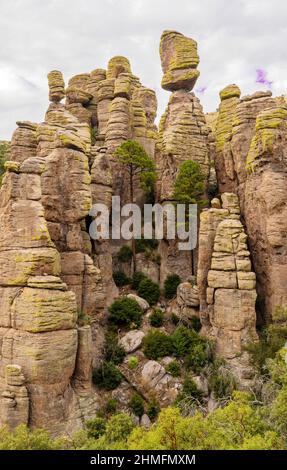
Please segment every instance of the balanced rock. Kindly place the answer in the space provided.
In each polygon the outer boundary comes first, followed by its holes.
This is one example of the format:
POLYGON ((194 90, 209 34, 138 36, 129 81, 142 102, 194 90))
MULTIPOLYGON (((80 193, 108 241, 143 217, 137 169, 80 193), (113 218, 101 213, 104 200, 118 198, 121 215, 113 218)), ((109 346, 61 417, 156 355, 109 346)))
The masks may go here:
POLYGON ((51 102, 57 103, 61 101, 64 98, 65 94, 65 85, 62 73, 60 71, 54 70, 48 73, 49 98, 51 102))
POLYGON ((183 35, 175 31, 164 31, 161 37, 160 48, 160 55, 164 76, 162 80, 162 87, 166 90, 173 91, 181 89, 192 90, 199 75, 197 68, 199 62, 199 58, 197 52, 197 45, 196 41, 183 35))

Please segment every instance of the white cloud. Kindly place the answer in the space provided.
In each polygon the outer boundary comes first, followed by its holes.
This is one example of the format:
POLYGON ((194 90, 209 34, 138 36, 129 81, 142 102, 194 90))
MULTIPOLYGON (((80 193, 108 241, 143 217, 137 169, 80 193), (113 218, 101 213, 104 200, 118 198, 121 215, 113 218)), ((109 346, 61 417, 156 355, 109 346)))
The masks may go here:
POLYGON ((160 89, 162 75, 158 50, 160 35, 164 29, 175 29, 196 39, 199 45, 201 75, 196 88, 207 87, 207 91, 200 96, 206 112, 217 108, 219 90, 228 84, 236 82, 242 89, 243 94, 255 91, 259 86, 255 81, 257 68, 264 68, 273 84, 273 89, 276 94, 286 93, 287 65, 285 61, 287 4, 281 0, 180 0, 171 3, 166 0, 58 0, 48 0, 41 2, 37 0, 0 0, 0 138, 10 138, 17 119, 26 119, 42 121, 48 102, 46 76, 49 70, 57 68, 63 71, 66 81, 73 74, 89 71, 98 67, 105 67, 110 57, 117 54, 125 55, 130 59, 134 73, 138 75, 144 84, 155 89, 159 100, 159 116, 163 111, 170 94, 160 89))

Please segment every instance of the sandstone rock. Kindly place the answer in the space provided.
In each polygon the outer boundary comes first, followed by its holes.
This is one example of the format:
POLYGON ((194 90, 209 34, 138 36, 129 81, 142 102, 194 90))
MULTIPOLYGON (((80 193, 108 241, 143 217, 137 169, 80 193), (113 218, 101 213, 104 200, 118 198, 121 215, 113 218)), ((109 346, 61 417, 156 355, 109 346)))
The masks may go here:
POLYGON ((117 78, 120 74, 125 73, 131 73, 131 69, 130 64, 128 59, 122 56, 116 56, 111 59, 110 60, 108 64, 107 77, 108 79, 113 78, 111 79, 117 78))
POLYGON ((140 425, 146 429, 149 429, 151 426, 151 421, 147 414, 143 414, 140 420, 140 425))
POLYGON ((193 39, 185 37, 183 34, 173 31, 164 31, 161 37, 160 52, 162 67, 164 74, 162 82, 162 87, 167 90, 172 91, 180 89, 192 90, 199 75, 199 71, 196 70, 199 60, 197 52, 197 43, 193 39))
POLYGON ((124 349, 126 353, 131 353, 135 351, 141 346, 145 333, 139 330, 132 330, 122 337, 120 341, 120 344, 124 349))
POLYGON ((142 379, 142 380, 148 384, 150 388, 156 387, 166 374, 166 372, 163 366, 159 363, 155 361, 151 360, 144 365, 144 366, 141 373, 142 379))
POLYGON ((222 194, 222 209, 211 209, 201 214, 201 225, 199 253, 199 279, 201 310, 201 320, 203 324, 203 332, 216 340, 217 352, 229 361, 234 372, 241 377, 248 364, 248 356, 244 352, 244 345, 257 340, 255 303, 256 299, 255 282, 255 275, 251 270, 251 265, 247 248, 247 237, 240 221, 231 217, 238 211, 238 197, 231 193, 222 194), (206 266, 210 266, 207 275, 208 288, 205 282, 206 266))
POLYGON ((62 73, 60 71, 54 70, 48 73, 49 97, 49 100, 56 103, 61 101, 64 98, 65 94, 65 85, 62 73))
POLYGON ((139 305, 143 312, 146 312, 150 307, 147 301, 144 299, 134 294, 128 294, 127 297, 132 299, 136 301, 139 305))
POLYGON ((215 130, 216 148, 215 161, 215 165, 219 187, 219 191, 222 193, 228 191, 235 191, 236 187, 236 181, 234 168, 234 164, 231 151, 230 150, 230 142, 232 135, 232 125, 236 109, 240 96, 240 89, 235 85, 229 85, 220 92, 221 102, 219 108, 219 112, 215 130))

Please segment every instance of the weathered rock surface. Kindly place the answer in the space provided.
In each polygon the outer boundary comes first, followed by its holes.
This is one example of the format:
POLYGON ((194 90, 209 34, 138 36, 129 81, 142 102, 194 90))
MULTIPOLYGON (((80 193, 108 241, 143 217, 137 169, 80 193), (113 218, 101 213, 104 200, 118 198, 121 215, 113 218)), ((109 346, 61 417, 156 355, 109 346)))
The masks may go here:
POLYGON ((197 71, 197 66, 199 62, 199 58, 197 52, 197 44, 195 40, 186 37, 182 34, 175 31, 164 31, 161 37, 160 52, 162 67, 164 74, 162 81, 162 87, 167 90, 174 91, 179 89, 192 90, 199 75, 199 71, 197 71))
POLYGON ((122 337, 120 341, 120 345, 123 347, 126 352, 127 353, 131 353, 135 351, 141 346, 143 339, 145 335, 143 331, 137 330, 132 330, 122 337))
POLYGON ((250 254, 247 245, 247 236, 239 219, 239 210, 238 197, 231 193, 225 193, 221 195, 223 209, 215 208, 203 212, 201 216, 201 225, 199 243, 198 281, 201 304, 201 319, 203 327, 203 332, 216 340, 216 346, 218 354, 227 359, 233 365, 235 373, 240 376, 249 368, 248 359, 244 351, 244 346, 257 339, 256 330, 256 315, 255 308, 256 292, 255 288, 256 282, 255 274, 251 271, 250 254))

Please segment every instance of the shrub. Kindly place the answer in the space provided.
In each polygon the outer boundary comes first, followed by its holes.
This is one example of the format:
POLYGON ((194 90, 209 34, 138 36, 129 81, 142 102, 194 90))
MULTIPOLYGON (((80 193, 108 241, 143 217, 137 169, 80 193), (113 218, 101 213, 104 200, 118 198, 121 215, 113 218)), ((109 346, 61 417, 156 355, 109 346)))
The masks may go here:
POLYGON ((164 295, 166 299, 171 299, 175 297, 177 292, 177 288, 181 281, 180 277, 176 274, 172 274, 168 276, 167 277, 164 283, 164 295))
POLYGON ((200 401, 202 401, 203 395, 202 391, 198 388, 196 384, 192 378, 188 376, 186 376, 184 380, 183 385, 182 391, 179 395, 177 401, 180 401, 190 397, 200 401))
POLYGON ((129 402, 129 407, 135 415, 141 417, 144 413, 144 402, 142 398, 139 394, 135 393, 136 394, 133 394, 129 402))
POLYGON ((179 326, 174 332, 171 337, 173 346, 173 352, 176 357, 183 357, 187 355, 189 351, 191 346, 201 341, 201 339, 197 333, 191 330, 184 326, 179 326))
POLYGON ((111 416, 107 422, 106 431, 107 440, 111 443, 126 440, 135 426, 132 417, 124 413, 120 413, 111 416))
POLYGON ((141 281, 147 278, 147 277, 144 273, 140 272, 135 272, 132 279, 132 283, 131 285, 132 289, 133 289, 137 291, 139 287, 141 281))
POLYGON ((148 417, 152 420, 154 420, 157 416, 160 410, 160 407, 158 403, 155 399, 151 399, 149 403, 148 402, 147 413, 148 417))
POLYGON ((112 398, 106 402, 105 409, 105 413, 109 415, 115 413, 118 407, 118 403, 116 399, 112 398))
POLYGON ((126 355, 125 350, 119 345, 117 336, 114 332, 108 331, 110 332, 106 333, 105 340, 105 359, 107 362, 111 362, 117 365, 122 363, 126 355))
POLYGON ((173 376, 173 377, 177 377, 181 375, 181 371, 179 363, 175 360, 173 361, 171 361, 166 367, 166 372, 173 376))
POLYGON ((158 240, 154 239, 137 239, 135 242, 136 249, 136 253, 143 253, 147 251, 155 250, 158 246, 158 240))
POLYGON ((275 357, 277 351, 283 347, 287 339, 287 328, 281 324, 273 324, 268 327, 261 333, 259 342, 251 343, 245 347, 249 354, 252 363, 261 373, 265 373, 265 367, 266 359, 273 358, 275 357))
POLYGON ((131 283, 131 279, 123 272, 121 271, 117 271, 113 273, 113 278, 115 283, 117 287, 122 287, 131 283))
POLYGON ((118 261, 123 262, 130 262, 132 258, 132 250, 129 246, 125 245, 123 246, 122 246, 117 255, 117 257, 118 261))
POLYGON ((199 373, 208 363, 210 359, 210 355, 209 346, 207 342, 203 341, 192 345, 190 348, 188 353, 186 357, 186 363, 187 367, 190 367, 195 373, 199 373))
POLYGON ((126 326, 130 326, 133 322, 136 326, 140 326, 142 317, 142 310, 136 300, 127 297, 123 297, 114 301, 112 305, 108 309, 110 314, 109 317, 109 321, 114 324, 126 326))
POLYGON ((139 285, 138 292, 139 296, 145 299, 151 306, 156 304, 158 302, 160 294, 160 290, 159 285, 148 278, 146 278, 141 281, 139 285))
POLYGON ((103 418, 97 417, 86 421, 85 425, 86 425, 87 430, 87 434, 89 438, 97 439, 105 433, 106 429, 106 420, 103 418))
POLYGON ((154 309, 152 313, 149 318, 149 322, 151 326, 156 327, 161 327, 163 324, 164 318, 164 314, 162 310, 160 309, 154 309))
POLYGON ((147 358, 156 360, 163 357, 171 354, 173 349, 172 344, 171 337, 160 331, 150 331, 146 336, 143 341, 143 351, 147 358))
POLYGON ((190 319, 191 327, 194 331, 199 332, 201 329, 201 325, 200 318, 196 316, 192 316, 190 319))
POLYGON ((179 317, 174 313, 172 313, 171 316, 171 321, 175 326, 178 325, 178 324, 180 321, 179 317))
POLYGON ((216 399, 226 398, 231 397, 236 385, 235 380, 230 371, 225 368, 214 369, 209 379, 209 385, 211 389, 214 393, 216 399))
POLYGON ((134 356, 131 356, 128 360, 128 367, 131 369, 136 369, 138 365, 138 358, 134 356))
POLYGON ((122 380, 122 376, 121 372, 117 369, 113 363, 109 362, 104 362, 100 368, 94 370, 92 375, 93 383, 99 387, 108 390, 112 390, 118 387, 122 380))

